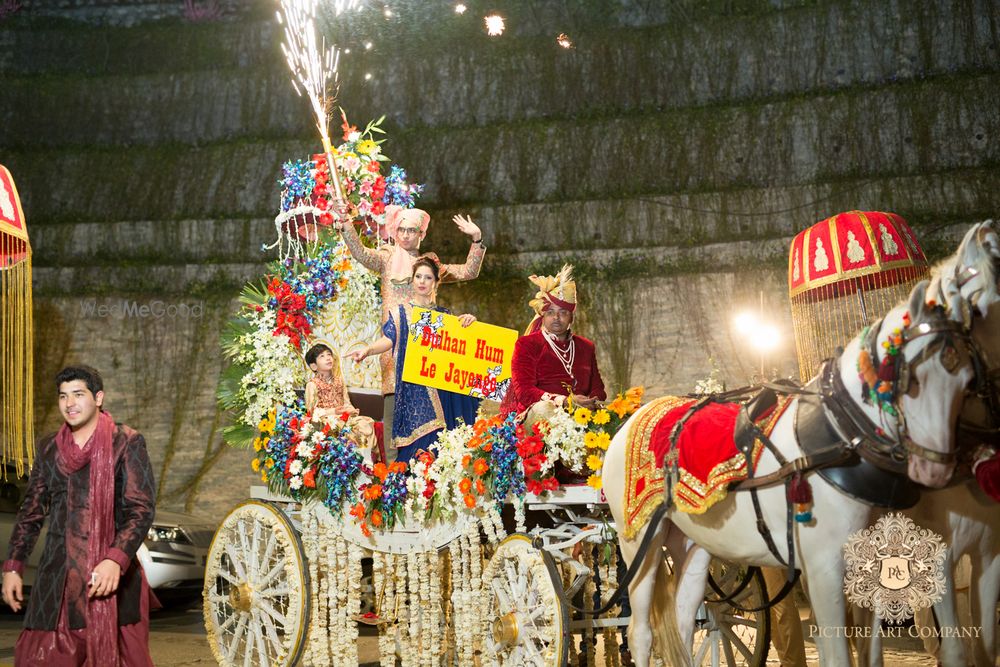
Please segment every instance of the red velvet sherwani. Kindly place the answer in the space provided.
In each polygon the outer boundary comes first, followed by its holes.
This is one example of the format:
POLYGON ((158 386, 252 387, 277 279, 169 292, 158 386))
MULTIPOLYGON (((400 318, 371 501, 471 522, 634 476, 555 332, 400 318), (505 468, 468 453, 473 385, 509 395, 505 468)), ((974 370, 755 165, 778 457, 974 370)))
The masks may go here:
POLYGON ((603 401, 607 398, 603 381, 598 370, 594 343, 587 339, 573 334, 575 353, 572 378, 568 373, 539 330, 517 339, 512 360, 512 380, 501 410, 504 415, 513 412, 520 414, 542 399, 545 393, 564 396, 572 393, 596 398, 603 401))
MULTIPOLYGON (((57 447, 54 433, 40 440, 24 501, 18 514, 3 569, 22 572, 24 564, 34 547, 45 518, 49 519, 47 538, 34 585, 28 601, 24 625, 26 629, 56 630, 62 600, 65 594, 69 629, 86 628, 87 593, 90 577, 88 566, 88 542, 91 523, 89 504, 90 463, 68 477, 61 472, 57 463, 57 447), (68 517, 68 505, 86 509, 68 517)), ((143 591, 142 573, 136 555, 152 524, 155 508, 155 483, 143 436, 126 425, 118 424, 115 429, 113 443, 115 466, 115 539, 105 556, 121 565, 122 574, 117 591, 118 625, 128 625, 147 619, 140 619, 140 595, 143 591)))

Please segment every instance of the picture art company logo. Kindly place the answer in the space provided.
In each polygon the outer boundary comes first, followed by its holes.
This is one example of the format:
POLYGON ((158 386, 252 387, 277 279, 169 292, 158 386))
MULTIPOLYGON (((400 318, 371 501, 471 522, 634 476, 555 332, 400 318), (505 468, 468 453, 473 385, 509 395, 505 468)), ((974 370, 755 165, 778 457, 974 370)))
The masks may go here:
POLYGON ((941 599, 945 591, 945 566, 947 548, 941 537, 932 531, 918 527, 912 520, 898 513, 891 513, 880 518, 873 527, 854 533, 844 546, 846 570, 845 575, 845 592, 852 603, 872 610, 881 618, 891 623, 899 624, 913 616, 916 610, 930 607, 941 599))
POLYGON ((110 318, 124 319, 128 318, 147 319, 198 319, 204 316, 204 302, 184 303, 169 303, 159 300, 154 300, 144 303, 127 299, 98 303, 96 298, 80 303, 81 314, 85 317, 110 318))

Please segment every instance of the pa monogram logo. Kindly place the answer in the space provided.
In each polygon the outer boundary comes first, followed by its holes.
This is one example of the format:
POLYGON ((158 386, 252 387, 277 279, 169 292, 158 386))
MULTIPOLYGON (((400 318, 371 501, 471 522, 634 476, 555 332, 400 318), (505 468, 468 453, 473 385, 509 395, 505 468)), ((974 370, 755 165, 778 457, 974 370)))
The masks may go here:
POLYGON ((882 619, 898 624, 912 617, 915 611, 931 606, 940 600, 945 590, 944 568, 948 550, 940 536, 929 530, 918 527, 912 520, 898 513, 891 513, 880 518, 873 527, 854 533, 845 545, 845 592, 852 603, 872 610, 882 619))

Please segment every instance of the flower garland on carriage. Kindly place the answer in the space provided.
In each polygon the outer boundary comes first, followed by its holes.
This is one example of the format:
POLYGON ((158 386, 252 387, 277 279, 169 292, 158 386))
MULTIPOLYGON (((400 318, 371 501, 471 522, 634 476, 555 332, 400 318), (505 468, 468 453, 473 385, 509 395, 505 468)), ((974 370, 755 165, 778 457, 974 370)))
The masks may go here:
MULTIPOLYGON (((641 389, 632 389, 597 411, 570 405, 526 429, 515 417, 482 416, 474 423, 440 433, 435 454, 425 451, 411 463, 381 462, 369 465, 352 435, 347 413, 338 420, 315 420, 297 390, 305 384, 307 368, 301 356, 322 323, 355 323, 368 330, 377 329, 380 310, 376 275, 353 260, 342 237, 333 227, 336 196, 326 155, 317 155, 282 165, 281 211, 276 219, 277 241, 263 249, 278 249, 279 259, 270 263, 264 279, 247 285, 240 296, 241 308, 227 325, 222 348, 230 364, 220 380, 219 401, 233 418, 223 435, 229 444, 254 450, 250 465, 270 490, 302 502, 321 502, 335 517, 347 512, 367 534, 411 520, 419 524, 484 512, 511 499, 520 505, 527 494, 541 495, 560 488, 555 474, 557 462, 577 474, 589 473, 586 483, 599 490, 603 453, 615 432, 641 402, 641 389)), ((382 173, 390 159, 382 153, 382 118, 372 122, 360 131, 343 120, 343 141, 335 152, 344 193, 363 242, 371 248, 386 242, 384 207, 393 204, 411 209, 424 187, 408 183, 405 169, 390 163, 387 176, 382 173)))

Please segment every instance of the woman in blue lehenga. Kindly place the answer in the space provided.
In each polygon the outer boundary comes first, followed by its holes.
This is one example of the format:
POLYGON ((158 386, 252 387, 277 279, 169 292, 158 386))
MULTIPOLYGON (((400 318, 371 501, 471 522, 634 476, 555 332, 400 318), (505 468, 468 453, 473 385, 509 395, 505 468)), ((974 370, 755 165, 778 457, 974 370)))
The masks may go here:
MULTIPOLYGON (((379 354, 392 349, 395 357, 396 390, 392 429, 392 446, 396 448, 396 461, 409 461, 417 451, 430 449, 442 429, 456 427, 460 419, 467 424, 474 423, 479 401, 469 396, 402 381, 403 362, 410 333, 409 328, 410 313, 413 306, 428 308, 437 312, 449 313, 448 309, 435 305, 436 288, 439 280, 439 268, 431 259, 421 258, 414 263, 413 272, 414 299, 408 304, 402 304, 383 326, 383 337, 365 348, 351 352, 347 356, 358 362, 369 356, 379 354)), ((466 313, 459 318, 463 326, 469 326, 477 318, 466 313)))

